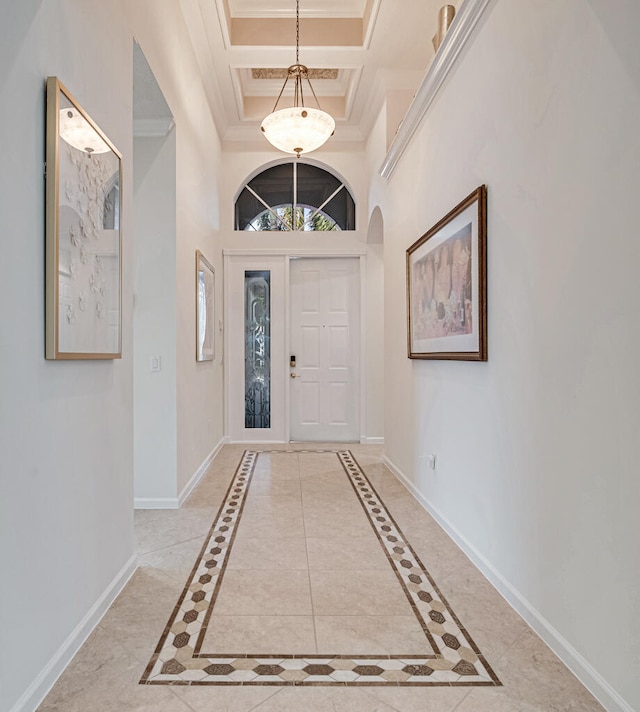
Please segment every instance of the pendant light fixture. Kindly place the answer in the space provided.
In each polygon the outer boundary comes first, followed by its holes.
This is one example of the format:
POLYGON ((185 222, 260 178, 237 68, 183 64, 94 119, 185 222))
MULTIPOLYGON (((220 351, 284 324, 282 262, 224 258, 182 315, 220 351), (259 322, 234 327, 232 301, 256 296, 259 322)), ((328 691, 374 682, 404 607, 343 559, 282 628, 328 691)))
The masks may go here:
POLYGON ((299 156, 319 148, 332 136, 335 129, 335 121, 329 114, 321 110, 317 97, 309 79, 307 67, 299 63, 299 0, 296 0, 296 63, 288 68, 287 75, 273 110, 262 122, 261 129, 268 141, 279 150, 299 156), (277 110, 278 104, 290 79, 294 82, 294 106, 277 110), (305 107, 304 102, 303 83, 305 79, 314 98, 318 108, 305 107))

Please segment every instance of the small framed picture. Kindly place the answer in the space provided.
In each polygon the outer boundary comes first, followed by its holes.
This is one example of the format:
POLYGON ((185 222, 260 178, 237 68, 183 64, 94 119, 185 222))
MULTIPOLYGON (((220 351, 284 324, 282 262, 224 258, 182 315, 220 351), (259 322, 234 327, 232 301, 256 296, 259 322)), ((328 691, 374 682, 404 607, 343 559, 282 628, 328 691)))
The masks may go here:
POLYGON ((46 188, 46 341, 45 358, 50 359, 116 359, 121 357, 121 204, 121 154, 55 76, 47 79, 46 188))
POLYGON ((215 351, 215 272, 213 267, 198 249, 196 255, 196 361, 209 361, 214 359, 215 351))
POLYGON ((408 248, 406 256, 408 312, 408 358, 415 359, 472 360, 487 361, 487 261, 486 231, 487 193, 486 186, 482 185, 461 202, 418 240, 408 248))

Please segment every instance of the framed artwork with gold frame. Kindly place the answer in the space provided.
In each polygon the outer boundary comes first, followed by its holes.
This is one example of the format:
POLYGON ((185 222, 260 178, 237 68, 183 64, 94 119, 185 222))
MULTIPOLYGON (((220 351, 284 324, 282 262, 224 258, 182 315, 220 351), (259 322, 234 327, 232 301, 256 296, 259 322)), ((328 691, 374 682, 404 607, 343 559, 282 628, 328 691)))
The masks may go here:
POLYGON ((214 359, 215 355, 215 270, 211 264, 200 251, 196 249, 196 361, 209 361, 214 359))
POLYGON ((408 358, 415 359, 471 360, 487 361, 487 278, 486 235, 487 191, 483 184, 467 197, 406 250, 408 318, 408 358))
POLYGON ((47 78, 46 120, 46 324, 45 355, 46 359, 119 359, 122 352, 121 336, 122 238, 120 218, 121 210, 122 156, 56 76, 47 78))

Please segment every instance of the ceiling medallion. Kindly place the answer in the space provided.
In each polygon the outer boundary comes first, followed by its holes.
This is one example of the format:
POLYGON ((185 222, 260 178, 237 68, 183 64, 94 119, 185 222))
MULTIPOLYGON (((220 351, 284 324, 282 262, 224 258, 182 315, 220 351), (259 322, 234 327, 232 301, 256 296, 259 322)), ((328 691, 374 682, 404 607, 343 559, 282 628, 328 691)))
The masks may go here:
POLYGON ((288 68, 287 75, 273 110, 262 122, 261 130, 269 142, 276 148, 284 152, 294 154, 298 157, 302 154, 317 150, 333 135, 335 128, 335 121, 329 114, 321 110, 318 100, 309 78, 309 71, 307 67, 299 63, 299 0, 296 0, 296 63, 288 68), (294 106, 278 110, 278 104, 290 79, 294 82, 294 106), (305 79, 314 98, 318 108, 305 107, 304 102, 303 84, 305 79))
MULTIPOLYGON (((288 70, 284 68, 251 68, 251 78, 255 80, 282 80, 288 77, 288 70)), ((308 76, 310 80, 337 80, 339 73, 338 68, 308 68, 308 76)))

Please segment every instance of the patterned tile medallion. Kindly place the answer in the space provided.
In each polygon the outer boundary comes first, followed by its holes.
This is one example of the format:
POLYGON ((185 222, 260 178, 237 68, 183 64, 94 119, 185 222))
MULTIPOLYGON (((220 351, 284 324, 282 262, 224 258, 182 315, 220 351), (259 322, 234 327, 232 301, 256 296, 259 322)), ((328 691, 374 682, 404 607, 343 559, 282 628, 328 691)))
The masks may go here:
MULTIPOLYGON (((247 450, 242 458, 189 579, 141 680, 140 684, 247 685, 402 685, 408 686, 451 685, 501 685, 499 680, 444 598, 350 451, 296 451, 295 452, 332 452, 337 456, 363 509, 433 653, 421 655, 335 655, 329 654, 287 655, 285 651, 248 651, 244 654, 203 653, 201 649, 222 583, 259 452, 247 450)), ((273 455, 295 451, 265 451, 273 455)))

